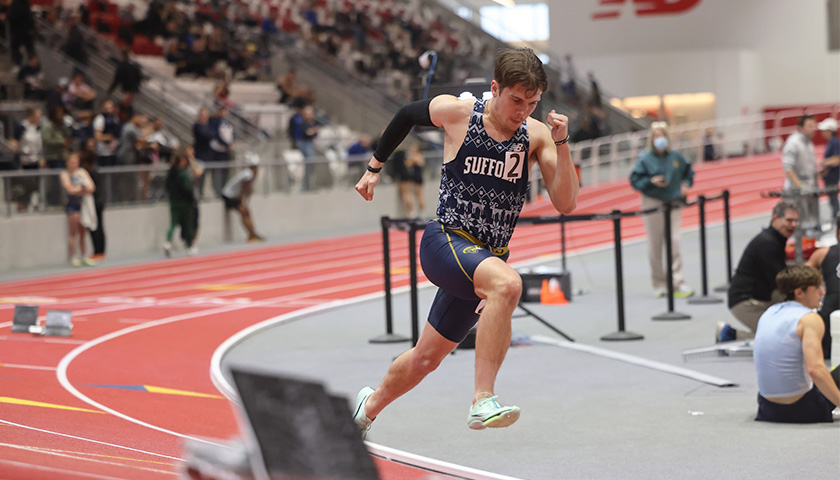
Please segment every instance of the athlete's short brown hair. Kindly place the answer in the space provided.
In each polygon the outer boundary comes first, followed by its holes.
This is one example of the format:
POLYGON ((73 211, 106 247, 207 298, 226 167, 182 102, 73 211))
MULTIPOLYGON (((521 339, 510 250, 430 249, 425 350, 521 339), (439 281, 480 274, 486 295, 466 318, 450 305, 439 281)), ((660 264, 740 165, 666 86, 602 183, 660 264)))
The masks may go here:
POLYGON ((525 47, 515 49, 506 49, 501 51, 497 57, 494 73, 494 78, 499 86, 499 90, 521 84, 529 94, 546 91, 548 87, 547 78, 542 62, 537 56, 532 49, 525 47))
POLYGON ((781 295, 787 300, 793 300, 795 296, 794 293, 797 288, 806 289, 811 286, 818 287, 823 284, 823 278, 820 271, 808 265, 802 264, 800 265, 794 265, 785 267, 777 274, 776 279, 777 286, 781 295))

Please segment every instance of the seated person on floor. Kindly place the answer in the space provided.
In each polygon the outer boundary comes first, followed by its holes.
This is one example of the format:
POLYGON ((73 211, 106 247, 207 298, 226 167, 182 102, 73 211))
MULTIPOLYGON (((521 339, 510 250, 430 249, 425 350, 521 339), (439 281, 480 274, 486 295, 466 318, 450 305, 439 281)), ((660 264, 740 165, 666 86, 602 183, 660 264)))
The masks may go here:
POLYGON ((754 337, 759 318, 769 306, 782 301, 776 290, 776 276, 786 265, 785 245, 788 238, 792 236, 797 227, 799 215, 795 204, 788 201, 780 201, 773 209, 770 226, 763 230, 749 242, 742 255, 728 289, 728 305, 732 315, 749 330, 737 330, 724 322, 718 322, 717 328, 716 341, 729 341, 749 339, 754 337))
POLYGON ((760 319, 754 342, 754 359, 759 387, 757 416, 754 420, 787 423, 812 423, 833 421, 832 411, 840 404, 840 379, 838 367, 831 373, 825 363, 821 344, 825 328, 821 317, 815 312, 825 292, 822 276, 818 270, 806 265, 794 265, 783 269, 776 277, 778 289, 786 301, 769 307, 760 319))

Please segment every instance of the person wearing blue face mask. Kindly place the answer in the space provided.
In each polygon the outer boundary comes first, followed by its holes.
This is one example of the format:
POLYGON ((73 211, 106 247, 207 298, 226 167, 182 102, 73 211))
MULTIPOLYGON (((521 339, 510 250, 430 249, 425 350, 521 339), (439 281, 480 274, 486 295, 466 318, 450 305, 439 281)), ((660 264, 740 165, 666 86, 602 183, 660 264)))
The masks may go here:
MULTIPOLYGON (((674 297, 683 298, 693 295, 693 290, 684 283, 680 242, 681 204, 693 182, 694 172, 691 165, 680 152, 671 149, 666 122, 654 122, 651 127, 648 143, 648 149, 640 154, 630 177, 632 187, 642 193, 641 205, 643 209, 660 207, 667 203, 672 204, 671 223, 672 262, 674 297)), ((642 217, 648 237, 648 254, 654 290, 656 297, 664 297, 667 293, 667 276, 664 264, 664 248, 665 232, 663 215, 659 212, 642 217)))

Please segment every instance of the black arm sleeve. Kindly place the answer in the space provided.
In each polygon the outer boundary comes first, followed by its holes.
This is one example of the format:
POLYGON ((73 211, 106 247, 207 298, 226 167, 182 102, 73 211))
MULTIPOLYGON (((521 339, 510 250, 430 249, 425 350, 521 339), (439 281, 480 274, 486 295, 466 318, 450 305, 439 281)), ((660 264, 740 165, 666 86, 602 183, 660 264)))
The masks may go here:
POLYGON ((407 137, 414 125, 425 126, 434 126, 430 116, 429 109, 431 99, 427 99, 410 103, 404 106, 398 111, 385 130, 379 141, 374 157, 381 162, 385 162, 399 145, 407 137))

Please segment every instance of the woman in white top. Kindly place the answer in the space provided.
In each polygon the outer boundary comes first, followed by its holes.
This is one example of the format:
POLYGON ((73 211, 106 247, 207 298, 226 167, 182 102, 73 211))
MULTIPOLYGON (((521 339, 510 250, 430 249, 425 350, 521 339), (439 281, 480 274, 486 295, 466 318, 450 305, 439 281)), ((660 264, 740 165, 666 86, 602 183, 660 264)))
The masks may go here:
MULTIPOLYGON (((66 208, 68 223, 68 253, 72 266, 95 265, 95 262, 86 255, 86 246, 85 239, 87 232, 87 228, 82 221, 83 200, 85 195, 91 195, 95 190, 95 186, 87 171, 79 167, 79 153, 71 153, 66 160, 66 169, 61 172, 60 176, 61 184, 68 196, 66 208), (80 257, 76 255, 76 244, 78 238, 80 257)), ((95 218, 95 209, 93 214, 95 218)))

